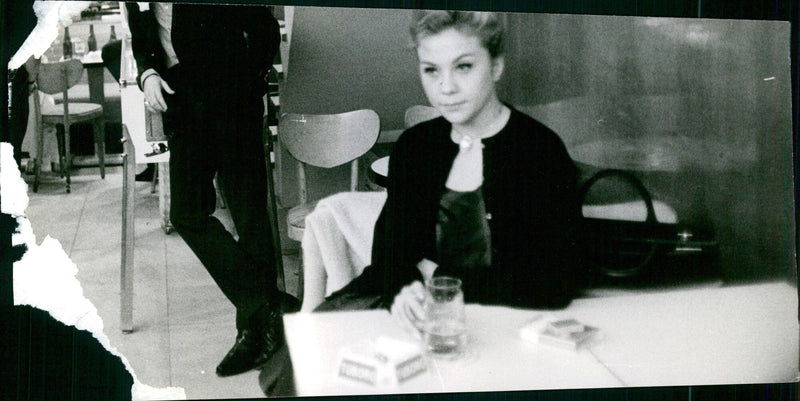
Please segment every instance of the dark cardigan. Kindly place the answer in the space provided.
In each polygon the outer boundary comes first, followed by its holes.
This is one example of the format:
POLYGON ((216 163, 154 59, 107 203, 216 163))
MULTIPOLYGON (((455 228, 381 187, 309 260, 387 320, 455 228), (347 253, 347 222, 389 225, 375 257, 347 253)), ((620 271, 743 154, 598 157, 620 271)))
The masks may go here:
MULTIPOLYGON (((439 267, 435 274, 462 277, 466 302, 538 308, 557 308, 567 306, 575 294, 578 257, 576 235, 579 218, 579 203, 577 197, 578 172, 559 137, 544 125, 512 108, 509 122, 498 134, 484 140, 484 182, 482 188, 491 231, 492 247, 492 266, 481 271, 467 273, 454 268, 439 267)), ((381 295, 384 306, 389 306, 401 287, 422 278, 415 264, 424 257, 436 261, 436 225, 439 202, 458 147, 450 138, 451 124, 441 117, 407 129, 394 147, 390 160, 387 189, 388 198, 375 227, 371 266, 342 291, 365 295, 381 295)))

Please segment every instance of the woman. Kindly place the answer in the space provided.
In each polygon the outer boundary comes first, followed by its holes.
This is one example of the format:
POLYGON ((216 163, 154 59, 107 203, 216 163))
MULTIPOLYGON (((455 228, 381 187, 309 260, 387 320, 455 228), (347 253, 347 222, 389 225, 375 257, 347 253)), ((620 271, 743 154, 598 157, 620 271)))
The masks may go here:
MULTIPOLYGON (((412 330, 420 330, 422 321, 423 282, 434 274, 461 277, 466 302, 538 308, 566 307, 575 293, 575 227, 578 221, 577 170, 559 137, 546 127, 498 99, 495 86, 504 70, 503 27, 497 15, 491 13, 424 11, 416 14, 411 33, 418 58, 421 81, 428 100, 443 116, 407 129, 394 146, 390 161, 387 187, 388 197, 375 228, 371 265, 358 277, 319 306, 318 311, 389 307, 397 320, 412 330)), ((264 379, 271 374, 262 371, 262 389, 271 387, 264 379)), ((283 374, 292 374, 289 367, 283 374)))
POLYGON ((388 197, 375 228, 371 266, 346 287, 329 297, 317 310, 354 309, 391 306, 392 313, 408 323, 407 315, 422 312, 418 302, 424 297, 422 283, 433 274, 462 277, 466 302, 541 308, 565 307, 574 295, 577 259, 575 229, 578 223, 577 170, 559 137, 548 128, 499 100, 495 86, 504 70, 503 27, 498 14, 473 12, 420 11, 415 13, 411 34, 418 59, 421 82, 429 101, 443 116, 407 129, 394 146, 390 161, 387 189, 388 197))

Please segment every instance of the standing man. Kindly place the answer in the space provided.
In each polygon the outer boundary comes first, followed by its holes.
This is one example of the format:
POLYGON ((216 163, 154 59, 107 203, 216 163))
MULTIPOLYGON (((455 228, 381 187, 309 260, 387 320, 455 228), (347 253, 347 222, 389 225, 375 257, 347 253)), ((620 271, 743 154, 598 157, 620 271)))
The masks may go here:
POLYGON ((236 307, 237 338, 233 347, 216 368, 218 376, 230 376, 262 367, 283 342, 283 329, 280 302, 283 295, 278 291, 274 253, 281 251, 273 249, 267 210, 267 181, 264 149, 262 138, 264 107, 263 97, 269 88, 265 78, 279 46, 280 38, 278 23, 266 6, 223 6, 181 3, 126 3, 132 39, 132 49, 138 66, 139 84, 143 91, 147 107, 164 112, 163 121, 170 148, 171 220, 176 230, 197 256, 224 294, 236 307), (216 193, 212 182, 216 173, 238 234, 237 241, 212 214, 215 209, 216 193))

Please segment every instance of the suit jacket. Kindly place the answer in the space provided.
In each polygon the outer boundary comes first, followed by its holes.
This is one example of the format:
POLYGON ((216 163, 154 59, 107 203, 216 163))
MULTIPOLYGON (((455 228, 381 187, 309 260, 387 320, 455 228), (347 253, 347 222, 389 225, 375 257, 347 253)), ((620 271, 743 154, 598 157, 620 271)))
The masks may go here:
MULTIPOLYGON (((173 3, 172 44, 180 64, 181 74, 186 76, 186 82, 192 82, 211 90, 219 90, 229 93, 255 92, 262 96, 267 90, 266 77, 279 46, 280 36, 278 23, 266 6, 228 6, 173 3)), ((152 68, 164 77, 166 70, 166 57, 158 35, 158 24, 152 7, 148 10, 140 10, 138 3, 126 3, 128 21, 132 36, 132 50, 138 66, 139 76, 146 70, 152 68)))

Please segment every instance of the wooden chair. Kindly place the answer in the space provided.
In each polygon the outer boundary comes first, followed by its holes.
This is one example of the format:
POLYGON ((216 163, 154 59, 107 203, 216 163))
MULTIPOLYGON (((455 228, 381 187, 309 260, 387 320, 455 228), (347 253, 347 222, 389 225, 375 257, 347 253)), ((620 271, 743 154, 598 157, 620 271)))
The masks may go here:
MULTIPOLYGON (((305 165, 321 168, 332 168, 351 162, 350 183, 350 191, 356 191, 358 183, 358 158, 366 153, 376 143, 380 130, 380 119, 375 111, 364 109, 339 114, 319 115, 298 114, 292 113, 282 115, 279 120, 278 135, 280 141, 287 150, 298 162, 298 172, 299 204, 289 210, 287 218, 289 238, 298 241, 302 240, 305 227, 305 217, 314 210, 317 202, 309 202, 307 195, 307 187, 305 165)), ((298 298, 302 303, 303 280, 302 267, 299 268, 298 298)))
POLYGON ((410 128, 422 122, 441 116, 441 113, 432 106, 415 105, 406 109, 404 119, 405 128, 410 128))
POLYGON ((105 177, 104 157, 105 153, 103 112, 102 105, 93 103, 78 103, 69 101, 68 89, 78 83, 82 77, 84 68, 81 61, 76 59, 55 63, 45 63, 40 65, 37 81, 38 90, 34 94, 34 107, 37 136, 37 155, 34 166, 34 180, 33 191, 37 193, 40 180, 40 174, 43 152, 43 137, 45 125, 64 125, 64 136, 58 135, 59 164, 62 176, 66 176, 66 189, 69 194, 71 184, 70 171, 72 160, 70 149, 70 128, 72 124, 89 121, 93 122, 94 139, 96 151, 99 163, 101 178, 105 177), (38 91, 48 94, 63 93, 63 104, 47 105, 41 106, 38 91))

